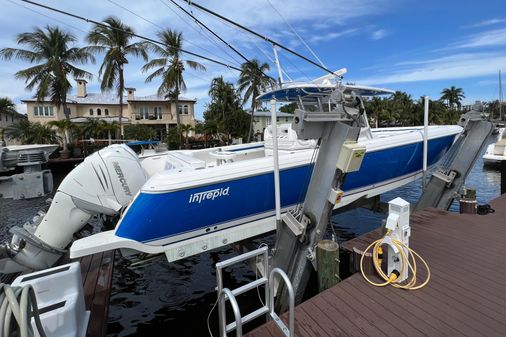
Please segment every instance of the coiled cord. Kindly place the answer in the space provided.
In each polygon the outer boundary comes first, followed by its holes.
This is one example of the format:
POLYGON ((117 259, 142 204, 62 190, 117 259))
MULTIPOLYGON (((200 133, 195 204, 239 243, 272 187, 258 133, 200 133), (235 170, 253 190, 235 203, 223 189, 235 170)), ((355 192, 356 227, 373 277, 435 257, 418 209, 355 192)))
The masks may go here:
POLYGON ((381 287, 391 285, 397 288, 408 290, 416 290, 421 288, 428 284, 431 274, 427 263, 417 252, 407 246, 402 242, 398 240, 392 239, 392 242, 400 252, 401 260, 401 271, 396 273, 391 273, 391 275, 386 275, 381 266, 381 258, 379 257, 381 249, 382 238, 371 243, 363 253, 360 262, 360 269, 363 277, 370 285, 381 287), (372 247, 372 256, 373 264, 376 271, 385 282, 379 283, 371 281, 365 274, 363 266, 364 259, 367 253, 372 247), (415 257, 419 259, 427 270, 427 276, 424 282, 418 285, 417 284, 417 266, 415 257), (403 274, 406 269, 409 269, 411 276, 407 282, 401 284, 398 280, 398 276, 403 274), (405 248, 408 252, 408 254, 405 253, 405 248))
POLYGON ((35 293, 31 285, 27 285, 23 287, 14 287, 4 284, 0 284, 0 337, 8 337, 12 336, 16 328, 19 333, 19 337, 33 337, 34 334, 31 323, 31 318, 34 317, 38 332, 41 337, 46 337, 39 315, 35 293), (18 325, 11 324, 12 320, 13 316, 17 324, 18 325))

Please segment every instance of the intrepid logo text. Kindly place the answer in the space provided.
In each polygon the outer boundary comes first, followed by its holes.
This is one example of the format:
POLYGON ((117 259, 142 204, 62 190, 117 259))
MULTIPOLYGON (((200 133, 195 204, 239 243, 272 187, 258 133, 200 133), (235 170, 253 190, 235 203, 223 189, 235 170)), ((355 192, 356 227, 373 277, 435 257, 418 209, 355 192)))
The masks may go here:
POLYGON ((214 190, 205 191, 191 194, 189 199, 189 203, 200 203, 205 200, 213 200, 216 198, 229 195, 229 187, 225 187, 227 188, 212 189, 214 190))

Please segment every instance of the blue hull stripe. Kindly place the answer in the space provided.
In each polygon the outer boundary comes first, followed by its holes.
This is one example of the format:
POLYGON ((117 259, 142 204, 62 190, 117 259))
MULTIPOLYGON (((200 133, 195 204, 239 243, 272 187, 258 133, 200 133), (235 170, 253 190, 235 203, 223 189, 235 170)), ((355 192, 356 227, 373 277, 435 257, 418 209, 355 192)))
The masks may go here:
MULTIPOLYGON (((129 208, 116 231, 116 235, 122 237, 142 242, 154 241, 183 233, 214 226, 258 214, 274 210, 273 172, 230 181, 217 183, 190 189, 158 194, 140 193, 129 208)), ((422 167, 423 142, 420 142, 367 153, 364 157, 360 171, 347 174, 343 186, 344 192, 375 184, 419 171, 422 167)), ((281 195, 281 207, 293 205, 303 201, 312 168, 312 164, 283 170, 280 173, 281 195)), ((455 136, 449 136, 429 140, 428 165, 436 163, 452 144, 455 136)))

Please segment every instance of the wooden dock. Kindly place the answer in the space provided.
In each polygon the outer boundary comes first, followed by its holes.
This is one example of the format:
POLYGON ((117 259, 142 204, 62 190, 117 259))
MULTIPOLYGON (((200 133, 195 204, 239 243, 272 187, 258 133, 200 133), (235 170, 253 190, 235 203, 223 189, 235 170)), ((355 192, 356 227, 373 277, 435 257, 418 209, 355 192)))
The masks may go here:
POLYGON ((91 311, 87 334, 86 337, 102 337, 106 335, 106 326, 107 322, 113 270, 114 260, 114 251, 107 251, 102 253, 86 256, 80 259, 81 267, 81 274, 83 282, 86 309, 91 311))
MULTIPOLYGON (((414 291, 407 291, 389 287, 372 287, 357 273, 296 307, 295 336, 318 336, 323 337, 344 336, 506 336, 506 194, 490 203, 495 212, 485 215, 462 215, 432 209, 416 213, 411 216, 412 233, 409 245, 427 261, 432 274, 429 284, 424 288, 414 291)), ((372 241, 381 237, 383 231, 377 230, 352 240, 343 245, 345 249, 357 253, 362 252, 372 241)), ((284 337, 272 321, 248 333, 247 337, 284 337)), ((425 272, 418 276, 424 278, 425 272)))

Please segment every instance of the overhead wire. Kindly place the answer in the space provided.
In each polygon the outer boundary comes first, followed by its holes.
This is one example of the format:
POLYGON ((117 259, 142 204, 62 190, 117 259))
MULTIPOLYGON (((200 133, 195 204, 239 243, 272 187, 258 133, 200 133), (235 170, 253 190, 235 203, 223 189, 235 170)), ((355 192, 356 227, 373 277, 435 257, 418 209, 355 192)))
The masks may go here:
MULTIPOLYGON (((162 30, 166 29, 166 28, 148 19, 143 16, 124 6, 120 4, 113 0, 107 0, 107 1, 124 10, 128 12, 146 22, 162 30)), ((199 45, 195 43, 190 40, 188 40, 184 42, 186 42, 214 56, 227 62, 229 62, 230 61, 226 59, 199 45)))
POLYGON ((302 43, 308 50, 316 59, 320 64, 321 66, 326 67, 326 66, 317 55, 313 50, 307 43, 298 33, 275 6, 274 6, 270 0, 266 0, 269 4, 285 23, 298 38, 302 43))
MULTIPOLYGON (((268 58, 271 63, 275 64, 275 61, 271 57, 267 55, 265 51, 261 48, 256 40, 251 38, 250 34, 249 34, 243 30, 239 29, 229 22, 218 17, 213 17, 218 21, 229 27, 236 30, 248 38, 258 50, 268 58)), ((310 77, 303 71, 289 58, 281 53, 277 53, 282 57, 290 63, 293 67, 297 71, 308 81, 311 81, 310 77)), ((282 73, 286 76, 292 81, 293 81, 292 77, 282 68, 282 73)))
MULTIPOLYGON (((55 12, 81 20, 86 22, 95 24, 95 25, 107 28, 112 29, 126 33, 143 40, 158 44, 166 47, 170 47, 162 42, 139 34, 130 32, 122 29, 112 27, 104 23, 75 14, 52 7, 28 0, 20 0, 20 1, 36 6, 55 12)), ((241 71, 241 69, 226 63, 204 56, 197 53, 186 50, 182 48, 172 48, 182 52, 183 53, 197 57, 208 61, 217 64, 239 71, 241 71)))
MULTIPOLYGON (((215 41, 205 34, 203 33, 202 29, 199 29, 195 27, 170 6, 163 0, 159 0, 163 5, 167 7, 170 11, 180 19, 185 25, 190 27, 200 35, 207 39, 213 44, 219 48, 222 52, 232 59, 235 64, 240 65, 240 62, 239 62, 220 45, 215 41)), ((230 63, 230 60, 228 60, 221 56, 218 56, 214 53, 209 51, 203 47, 199 47, 202 49, 207 51, 221 59, 225 60, 230 63)))
POLYGON ((177 7, 187 15, 193 19, 198 26, 202 28, 223 43, 229 48, 242 58, 245 62, 250 62, 250 60, 239 51, 235 48, 229 43, 212 30, 205 24, 200 20, 191 12, 189 12, 185 9, 179 5, 173 0, 168 0, 177 7))
POLYGON ((272 44, 277 46, 282 49, 286 51, 325 71, 333 75, 334 75, 334 72, 322 66, 314 61, 299 53, 285 46, 280 43, 275 41, 264 35, 262 35, 245 26, 235 22, 217 13, 190 0, 182 0, 193 6, 206 13, 222 19, 228 22, 241 29, 246 31, 251 34, 272 44))
POLYGON ((51 16, 45 14, 36 10, 23 5, 12 0, 7 0, 11 3, 15 5, 20 7, 37 14, 47 18, 76 30, 81 32, 83 33, 87 33, 86 31, 75 26, 69 24, 65 22, 51 16))

